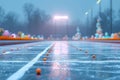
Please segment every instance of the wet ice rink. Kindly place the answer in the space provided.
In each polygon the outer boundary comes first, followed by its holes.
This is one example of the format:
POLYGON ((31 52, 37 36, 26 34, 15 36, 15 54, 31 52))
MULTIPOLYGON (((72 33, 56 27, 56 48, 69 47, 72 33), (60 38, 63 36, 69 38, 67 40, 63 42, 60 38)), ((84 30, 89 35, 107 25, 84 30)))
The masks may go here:
POLYGON ((119 80, 120 78, 120 54, 120 46, 119 44, 103 43, 92 42, 76 41, 60 41, 50 42, 44 41, 46 42, 41 42, 22 44, 17 45, 1 46, 0 49, 0 80, 119 80), (36 75, 36 69, 39 68, 42 70, 41 75, 36 75), (47 58, 47 60, 43 62, 43 58, 47 58), (48 50, 50 49, 52 50, 48 53, 48 50), (48 54, 49 54, 50 55, 45 55, 48 54))

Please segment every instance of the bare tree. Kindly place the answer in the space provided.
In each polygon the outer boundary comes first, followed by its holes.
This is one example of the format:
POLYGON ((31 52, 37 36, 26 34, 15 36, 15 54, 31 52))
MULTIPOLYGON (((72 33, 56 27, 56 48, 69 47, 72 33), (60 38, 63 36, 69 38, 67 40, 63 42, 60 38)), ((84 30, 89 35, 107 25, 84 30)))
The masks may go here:
POLYGON ((49 18, 49 16, 45 14, 45 12, 41 10, 39 10, 39 9, 34 7, 32 4, 26 3, 24 6, 24 10, 27 21, 28 32, 33 35, 34 34, 40 34, 42 31, 42 27, 44 26, 45 22, 47 22, 49 18))
POLYGON ((5 15, 3 25, 5 28, 6 29, 10 30, 8 31, 16 32, 17 27, 18 23, 18 19, 17 15, 13 12, 9 12, 9 13, 5 15))
POLYGON ((2 7, 0 5, 0 27, 3 27, 3 25, 2 25, 5 13, 2 7))
POLYGON ((27 20, 27 25, 28 33, 32 33, 32 17, 34 10, 34 6, 31 4, 28 3, 24 4, 24 8, 23 6, 24 10, 25 16, 27 20))

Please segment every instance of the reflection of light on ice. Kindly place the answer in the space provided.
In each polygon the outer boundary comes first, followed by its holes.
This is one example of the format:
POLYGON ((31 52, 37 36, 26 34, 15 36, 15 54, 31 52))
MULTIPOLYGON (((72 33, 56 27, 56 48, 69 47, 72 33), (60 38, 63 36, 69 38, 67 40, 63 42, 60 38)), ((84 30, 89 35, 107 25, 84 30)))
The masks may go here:
POLYGON ((56 62, 54 63, 53 63, 51 71, 50 76, 55 77, 57 77, 61 79, 59 80, 61 80, 62 77, 63 80, 65 80, 69 74, 69 69, 67 65, 65 64, 60 63, 56 62))
POLYGON ((52 69, 51 74, 55 76, 59 76, 60 72, 60 70, 54 70, 56 69, 60 69, 60 64, 56 62, 52 64, 52 69))
POLYGON ((58 42, 57 42, 54 48, 54 54, 60 54, 60 47, 58 46, 62 45, 58 42))
POLYGON ((53 58, 55 60, 52 64, 52 68, 51 71, 50 76, 59 78, 59 80, 66 80, 67 77, 69 72, 68 68, 68 64, 65 62, 60 63, 59 61, 66 59, 68 58, 68 55, 64 56, 64 59, 63 59, 63 55, 66 54, 68 54, 68 44, 67 46, 66 42, 60 43, 62 42, 56 42, 55 47, 54 45, 53 55, 54 53, 53 58), (56 63, 56 61, 57 61, 57 62, 56 63))
POLYGON ((64 54, 68 54, 68 45, 64 44, 62 44, 62 48, 61 52, 64 54))
POLYGON ((54 54, 59 54, 63 53, 64 54, 68 54, 68 45, 66 43, 68 42, 61 44, 61 42, 56 42, 56 44, 54 48, 54 54))

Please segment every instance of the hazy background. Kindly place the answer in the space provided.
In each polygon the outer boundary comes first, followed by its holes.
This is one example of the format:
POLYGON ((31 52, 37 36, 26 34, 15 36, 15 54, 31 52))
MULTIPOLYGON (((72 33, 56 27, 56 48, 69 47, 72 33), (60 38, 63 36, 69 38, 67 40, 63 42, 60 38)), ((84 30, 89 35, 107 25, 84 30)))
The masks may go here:
MULTIPOLYGON (((96 0, 56 0, 0 0, 0 13, 1 11, 0 18, 0 27, 2 27, 11 31, 12 32, 17 33, 15 32, 21 31, 32 35, 37 34, 35 35, 40 34, 48 36, 51 34, 55 35, 54 34, 62 35, 62 36, 66 34, 66 33, 70 36, 74 35, 76 32, 76 26, 79 26, 81 30, 82 35, 84 36, 89 35, 89 36, 93 34, 94 35, 96 28, 96 22, 98 15, 99 7, 97 3, 96 5, 96 0), (63 25, 55 24, 50 21, 52 21, 52 17, 56 14, 67 15, 69 16, 69 20, 68 22, 64 22, 63 25), (25 12, 25 5, 28 5, 31 9, 27 14, 27 8, 25 12), (87 17, 84 12, 88 12, 88 20, 90 21, 87 21, 87 17), (91 14, 90 10, 92 9, 93 10, 92 15, 93 15, 91 19, 91 14), (30 13, 32 14, 29 14, 30 13), (69 28, 66 28, 67 27, 69 28)), ((109 27, 110 16, 109 13, 110 4, 110 0, 102 0, 101 7, 101 11, 103 19, 102 24, 103 30, 104 28, 103 32, 110 32, 109 27)), ((113 32, 119 32, 120 28, 119 24, 120 18, 120 8, 119 6, 120 0, 113 0, 113 25, 114 29, 113 32)))

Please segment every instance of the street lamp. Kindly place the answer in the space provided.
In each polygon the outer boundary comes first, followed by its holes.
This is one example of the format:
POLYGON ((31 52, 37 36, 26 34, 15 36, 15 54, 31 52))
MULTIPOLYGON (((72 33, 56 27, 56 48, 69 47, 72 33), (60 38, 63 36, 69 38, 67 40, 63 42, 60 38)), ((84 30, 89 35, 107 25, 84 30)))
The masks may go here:
POLYGON ((101 18, 101 0, 97 0, 97 4, 99 5, 99 15, 101 18))
POLYGON ((87 33, 87 28, 89 25, 89 23, 88 12, 85 12, 86 18, 87 16, 86 21, 87 19, 86 23, 87 27, 86 25, 86 35, 87 33))
MULTIPOLYGON (((56 21, 61 21, 65 20, 66 22, 66 35, 68 32, 67 28, 68 30, 68 25, 67 27, 69 17, 66 15, 55 15, 54 14, 53 19, 55 22, 55 28, 56 26, 56 21)), ((55 29, 55 35, 56 33, 56 27, 55 29)))
MULTIPOLYGON (((92 23, 93 15, 93 9, 92 8, 90 9, 86 12, 85 11, 86 18, 87 16, 86 20, 86 24, 89 28, 89 26, 92 27, 92 23)), ((86 31, 87 33, 87 30, 86 31)))
POLYGON ((92 28, 92 23, 93 17, 93 9, 91 7, 90 11, 91 15, 90 16, 90 22, 91 24, 90 24, 92 28))
MULTIPOLYGON (((111 31, 111 35, 112 33, 112 0, 110 0, 110 21, 111 31)), ((97 4, 99 4, 99 17, 101 17, 101 0, 97 0, 97 4)))
POLYGON ((86 21, 87 19, 87 28, 89 24, 88 25, 89 21, 88 16, 88 12, 85 12, 85 14, 87 18, 86 21))
POLYGON ((112 0, 110 0, 110 21, 111 31, 111 35, 112 33, 112 0))

